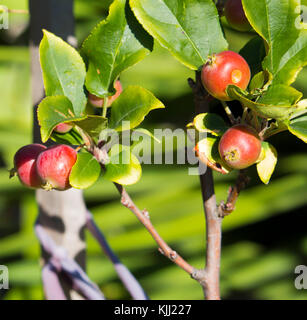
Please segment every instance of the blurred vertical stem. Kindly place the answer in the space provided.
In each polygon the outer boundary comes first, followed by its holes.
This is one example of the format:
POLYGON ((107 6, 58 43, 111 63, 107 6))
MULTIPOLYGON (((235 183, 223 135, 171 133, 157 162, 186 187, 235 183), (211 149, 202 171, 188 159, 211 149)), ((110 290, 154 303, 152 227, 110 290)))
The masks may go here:
POLYGON ((105 97, 104 100, 103 108, 103 112, 102 116, 105 118, 107 114, 108 102, 108 97, 105 97))
MULTIPOLYGON (((194 275, 194 278, 200 282, 203 288, 206 301, 207 300, 220 300, 220 266, 221 250, 222 228, 222 218, 219 216, 214 187, 214 182, 211 168, 207 168, 205 173, 200 175, 200 180, 206 223, 206 266, 202 271, 194 275)), ((210 96, 203 88, 201 81, 200 73, 196 71, 196 82, 189 78, 188 82, 193 91, 196 114, 209 112, 209 104, 208 100, 210 96)))

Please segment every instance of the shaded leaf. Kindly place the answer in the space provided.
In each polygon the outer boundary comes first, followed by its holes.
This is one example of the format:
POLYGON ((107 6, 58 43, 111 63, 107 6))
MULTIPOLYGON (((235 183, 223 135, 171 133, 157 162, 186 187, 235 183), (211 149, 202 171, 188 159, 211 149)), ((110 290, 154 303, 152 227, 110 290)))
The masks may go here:
POLYGON ((266 52, 263 39, 261 37, 257 36, 253 38, 240 50, 239 54, 244 57, 250 67, 251 71, 251 75, 252 77, 261 71, 262 71, 262 62, 266 55, 266 52))
POLYGON ((54 131, 52 132, 51 139, 56 142, 60 144, 76 145, 80 145, 83 144, 83 141, 81 137, 77 131, 73 128, 73 129, 66 133, 58 133, 54 131))
POLYGON ((42 142, 46 142, 49 138, 52 133, 53 129, 59 124, 65 122, 71 122, 74 120, 80 120, 86 118, 84 117, 76 116, 74 113, 73 105, 67 97, 63 96, 48 96, 42 100, 38 107, 37 111, 40 128, 42 142))
POLYGON ((197 131, 202 132, 207 132, 217 136, 221 136, 224 132, 226 132, 228 128, 225 122, 219 115, 212 113, 204 113, 196 116, 193 121, 193 125, 197 131))
POLYGON ((288 128, 290 132, 302 140, 306 143, 307 143, 307 115, 305 114, 297 118, 293 119, 289 122, 288 128))
POLYGON ((99 135, 103 129, 104 130, 107 126, 107 122, 108 122, 107 118, 101 117, 103 116, 93 115, 89 115, 84 119, 79 121, 75 121, 74 123, 83 130, 88 133, 91 137, 95 138, 99 137, 99 135))

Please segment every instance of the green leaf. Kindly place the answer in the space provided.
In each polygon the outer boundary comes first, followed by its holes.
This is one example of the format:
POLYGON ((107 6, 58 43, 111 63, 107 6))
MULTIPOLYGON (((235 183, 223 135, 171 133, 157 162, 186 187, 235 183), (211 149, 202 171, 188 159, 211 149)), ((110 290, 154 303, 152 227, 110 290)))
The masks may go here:
POLYGON ((266 41, 268 48, 268 52, 262 66, 273 74, 274 79, 274 83, 280 83, 289 85, 294 82, 298 73, 303 66, 307 64, 307 31, 301 28, 300 17, 300 1, 296 0, 283 0, 279 1, 263 0, 253 1, 255 0, 242 0, 243 4, 248 20, 259 35, 266 41))
POLYGON ((264 184, 268 184, 277 164, 277 152, 275 148, 270 144, 268 142, 264 142, 262 143, 262 147, 264 154, 264 158, 257 165, 257 171, 259 176, 261 180, 264 184))
POLYGON ((66 133, 58 133, 54 131, 52 132, 51 139, 56 142, 60 144, 76 145, 80 145, 83 144, 83 141, 81 137, 77 131, 73 128, 73 129, 66 133))
POLYGON ((206 138, 199 141, 197 146, 197 150, 199 157, 199 159, 203 162, 209 167, 214 170, 224 174, 228 174, 228 173, 233 170, 227 166, 222 160, 219 154, 218 147, 220 139, 220 137, 208 135, 206 138))
POLYGON ((42 100, 38 107, 37 113, 38 115, 38 119, 40 127, 41 135, 42 142, 46 142, 49 138, 52 133, 53 129, 59 124, 65 122, 71 122, 74 120, 79 120, 84 119, 84 117, 76 116, 74 113, 73 105, 67 97, 63 96, 48 96, 42 100))
POLYGON ((263 90, 263 89, 267 89, 267 87, 271 84, 272 80, 272 75, 267 71, 262 71, 258 73, 252 78, 252 79, 249 85, 249 91, 250 89, 252 93, 257 93, 263 90))
POLYGON ((225 122, 221 117, 216 114, 212 113, 203 113, 205 114, 200 114, 195 117, 193 121, 193 125, 197 131, 202 132, 207 132, 217 136, 221 136, 224 132, 226 132, 228 128, 225 122))
POLYGON ((94 184, 99 177, 101 172, 101 167, 97 160, 93 156, 93 155, 87 152, 82 152, 77 154, 77 160, 72 169, 69 178, 70 183, 74 188, 81 189, 85 189, 89 187, 94 184))
POLYGON ((301 93, 293 88, 283 85, 270 86, 268 90, 264 94, 258 101, 252 101, 247 93, 239 88, 231 85, 227 89, 227 93, 232 99, 240 101, 244 107, 248 107, 258 114, 259 116, 264 118, 281 120, 288 119, 293 113, 299 109, 297 102, 301 97, 301 93))
POLYGON ((151 138, 158 143, 161 143, 161 141, 157 138, 148 130, 144 128, 136 128, 138 129, 134 129, 133 132, 139 133, 141 135, 146 135, 151 138))
POLYGON ((307 143, 307 115, 305 114, 297 118, 290 120, 288 127, 289 131, 294 135, 301 139, 302 140, 306 143, 307 143))
POLYGON ((179 61, 191 69, 196 70, 206 62, 209 55, 224 51, 228 48, 228 44, 223 35, 217 10, 212 0, 130 0, 130 5, 136 17, 147 31, 150 34, 163 46, 167 48, 179 61))
POLYGON ((44 30, 44 35, 39 47, 40 54, 40 58, 46 94, 47 96, 62 95, 67 97, 72 103, 74 114, 78 116, 82 115, 86 105, 86 97, 83 90, 86 72, 85 65, 80 55, 76 50, 61 39, 48 31, 44 30))
POLYGON ((131 153, 130 148, 120 145, 116 145, 111 148, 109 153, 110 157, 109 162, 105 164, 105 172, 103 176, 106 179, 110 181, 115 182, 122 185, 130 185, 134 184, 139 181, 142 173, 142 169, 140 164, 136 156, 131 153))
POLYGON ((107 127, 107 122, 108 122, 107 118, 101 117, 103 116, 93 115, 89 115, 84 119, 79 121, 75 121, 74 123, 83 130, 88 133, 91 137, 95 138, 99 137, 100 133, 107 127))
POLYGON ((291 87, 284 85, 278 85, 274 84, 276 85, 271 85, 268 89, 261 97, 257 102, 263 104, 269 105, 284 106, 292 106, 298 103, 298 101, 302 98, 303 94, 295 89, 291 87))
POLYGON ((251 75, 252 77, 256 74, 262 71, 262 62, 266 55, 266 52, 263 39, 261 37, 257 36, 253 38, 240 50, 239 54, 244 57, 250 67, 251 71, 251 75))
POLYGON ((110 118, 109 127, 118 131, 122 131, 132 129, 138 126, 144 119, 147 114, 152 110, 160 108, 164 108, 164 106, 152 93, 145 89, 141 87, 137 86, 128 86, 117 99, 113 102, 111 110, 111 116, 110 118), (123 121, 128 121, 124 124, 122 124, 123 121))
POLYGON ((84 41, 81 52, 85 56, 88 63, 88 69, 86 77, 86 86, 89 92, 99 97, 103 97, 114 94, 113 84, 118 75, 123 71, 141 60, 152 51, 153 45, 152 39, 142 28, 137 21, 132 13, 126 0, 115 0, 110 7, 109 15, 106 20, 101 21, 93 30, 89 37, 84 41))

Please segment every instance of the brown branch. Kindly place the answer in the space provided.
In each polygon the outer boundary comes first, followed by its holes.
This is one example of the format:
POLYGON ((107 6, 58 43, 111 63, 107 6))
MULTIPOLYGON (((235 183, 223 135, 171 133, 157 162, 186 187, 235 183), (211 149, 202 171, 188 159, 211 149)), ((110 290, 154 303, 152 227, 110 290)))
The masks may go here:
POLYGON ((121 196, 121 203, 132 212, 145 227, 159 246, 159 251, 177 265, 193 277, 194 274, 197 274, 197 270, 193 267, 180 256, 177 252, 170 248, 167 244, 161 237, 156 230, 152 224, 148 212, 145 210, 141 211, 135 204, 123 186, 116 183, 114 184, 121 196))
POLYGON ((218 208, 218 213, 219 217, 223 218, 231 214, 235 209, 235 205, 239 195, 242 190, 245 189, 250 180, 245 171, 242 169, 239 173, 235 186, 230 187, 227 200, 227 203, 221 202, 218 208))
MULTIPOLYGON (((203 288, 206 300, 220 300, 220 283, 219 285, 220 271, 221 243, 222 233, 222 218, 220 218, 218 214, 217 205, 214 188, 214 183, 211 169, 207 168, 206 173, 200 175, 201 190, 206 221, 206 267, 195 275, 195 279, 199 281, 203 288)), ((209 105, 210 95, 206 92, 201 83, 200 73, 196 71, 196 83, 191 79, 188 80, 189 84, 193 91, 194 97, 194 101, 197 114, 209 111, 209 105)))
MULTIPOLYGON (((186 261, 175 251, 171 248, 167 244, 158 233, 157 231, 151 222, 149 214, 147 210, 141 211, 135 204, 123 186, 119 184, 115 183, 114 184, 119 193, 121 197, 121 203, 132 212, 145 227, 156 242, 159 247, 159 252, 165 256, 189 274, 194 279, 198 280, 199 271, 192 266, 186 261)), ((103 144, 101 144, 101 148, 95 146, 94 148, 88 148, 88 151, 92 153, 93 155, 101 165, 102 169, 104 169, 105 160, 108 156, 105 149, 103 144)), ((90 138, 89 145, 92 145, 93 142, 90 138)))

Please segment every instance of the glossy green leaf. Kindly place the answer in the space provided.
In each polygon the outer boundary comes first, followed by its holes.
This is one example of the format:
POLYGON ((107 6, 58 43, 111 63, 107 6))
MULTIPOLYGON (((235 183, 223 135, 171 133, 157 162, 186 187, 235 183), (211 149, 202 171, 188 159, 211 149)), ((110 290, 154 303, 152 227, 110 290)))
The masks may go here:
POLYGON ((126 0, 115 0, 110 7, 109 15, 106 20, 101 21, 93 30, 89 37, 84 41, 81 52, 86 58, 88 65, 88 69, 86 77, 86 86, 89 92, 99 97, 103 97, 114 93, 113 87, 113 83, 120 73, 144 58, 153 49, 153 43, 152 39, 142 28, 137 21, 132 13, 126 0))
POLYGON ((115 182, 122 185, 130 185, 134 184, 139 181, 142 173, 142 169, 140 164, 136 156, 132 154, 129 148, 124 146, 118 145, 114 145, 111 149, 109 153, 110 157, 109 162, 105 166, 105 171, 103 177, 108 180, 115 182))
POLYGON ((151 138, 158 143, 162 143, 161 142, 157 137, 155 137, 153 133, 152 133, 148 130, 144 128, 137 128, 132 131, 140 135, 145 135, 151 138))
POLYGON ((74 123, 83 130, 88 133, 91 137, 95 138, 99 137, 99 135, 103 129, 104 130, 107 126, 107 122, 108 122, 107 118, 101 117, 103 116, 93 115, 89 115, 84 119, 79 121, 75 121, 74 123))
POLYGON ((87 152, 82 152, 77 154, 77 160, 71 171, 69 178, 70 183, 74 188, 81 189, 85 189, 89 187, 95 183, 99 177, 101 172, 101 167, 97 160, 93 156, 93 155, 87 152))
POLYGON ((165 47, 182 63, 191 69, 196 70, 206 62, 209 55, 223 51, 229 47, 225 39, 220 24, 217 10, 212 0, 130 0, 130 5, 137 18, 144 27, 161 45, 165 47))
POLYGON ((75 116, 74 112, 73 105, 67 97, 63 96, 48 96, 39 104, 37 112, 40 127, 41 135, 42 142, 46 142, 49 138, 52 133, 53 129, 59 124, 65 122, 71 122, 74 120, 80 120, 86 117, 75 116))
POLYGON ((306 143, 307 143, 307 115, 305 114, 297 118, 291 120, 288 126, 289 131, 296 136, 302 140, 306 143))
POLYGON ((289 85, 294 82, 298 73, 302 67, 307 64, 307 31, 303 29, 300 20, 300 0, 282 0, 278 1, 264 0, 242 0, 243 4, 248 20, 259 35, 266 41, 268 48, 268 54, 263 63, 263 67, 272 73, 274 77, 274 83, 280 83, 289 85))
POLYGON ((84 111, 86 104, 86 97, 83 90, 86 72, 85 65, 81 57, 77 51, 60 38, 49 32, 44 29, 44 36, 40 44, 40 59, 42 70, 46 94, 47 96, 62 95, 67 97, 72 103, 74 114, 80 116, 84 111))
POLYGON ((259 176, 261 180, 264 184, 268 184, 275 169, 277 162, 277 152, 275 148, 270 144, 267 142, 263 142, 262 144, 262 148, 264 153, 264 157, 263 158, 257 165, 257 171, 259 176))
POLYGON ((267 91, 264 92, 264 93, 257 102, 261 104, 271 105, 282 106, 292 106, 298 103, 298 101, 302 98, 303 94, 295 89, 291 87, 284 85, 276 85, 276 84, 270 86, 267 91))
POLYGON ((217 136, 221 136, 228 128, 225 122, 219 115, 212 113, 204 113, 196 116, 193 121, 193 125, 197 131, 202 132, 207 132, 217 136))
POLYGON ((273 79, 271 74, 267 71, 266 70, 258 73, 254 76, 250 82, 249 86, 249 90, 250 90, 252 94, 258 94, 261 92, 265 91, 270 85, 271 84, 273 79))
POLYGON ((145 89, 141 87, 137 86, 128 86, 117 99, 113 102, 111 110, 111 115, 109 125, 109 127, 118 131, 122 131, 132 129, 138 126, 144 119, 147 114, 152 110, 160 108, 164 108, 164 106, 152 93, 145 89))
POLYGON ((56 142, 60 144, 76 145, 80 145, 84 143, 83 142, 82 138, 78 132, 73 128, 73 129, 66 133, 58 133, 54 131, 52 132, 51 139, 56 142))
POLYGON ((264 118, 281 120, 289 118, 293 113, 299 109, 299 106, 296 104, 301 97, 301 93, 294 89, 290 87, 282 85, 277 85, 275 86, 271 86, 257 102, 253 101, 249 98, 251 98, 246 92, 235 86, 228 86, 227 91, 228 94, 232 99, 240 101, 244 107, 248 107, 258 114, 259 116, 264 118))

